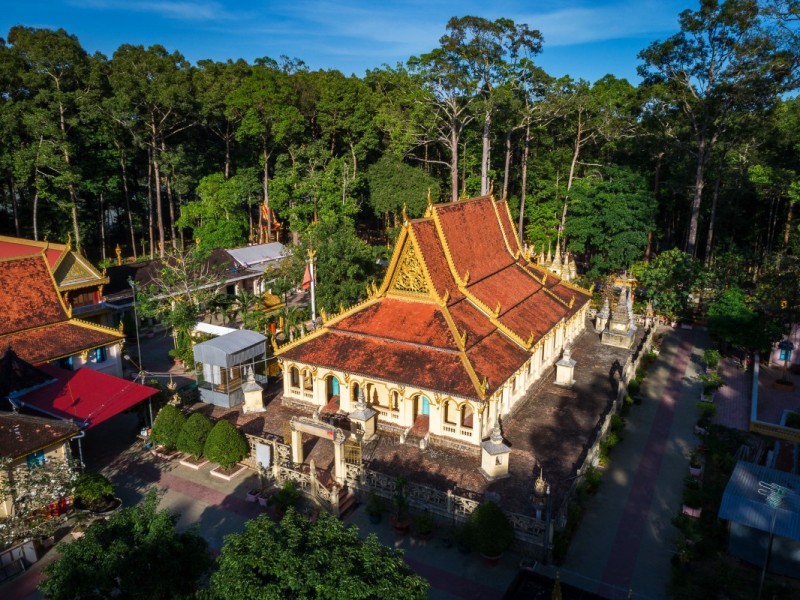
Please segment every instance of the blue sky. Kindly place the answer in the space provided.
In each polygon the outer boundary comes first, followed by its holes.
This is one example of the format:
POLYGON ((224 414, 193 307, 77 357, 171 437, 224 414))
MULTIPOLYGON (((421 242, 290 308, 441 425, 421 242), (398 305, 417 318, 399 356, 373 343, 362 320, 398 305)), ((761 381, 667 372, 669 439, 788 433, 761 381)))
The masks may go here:
POLYGON ((507 17, 541 31, 546 43, 536 62, 552 75, 568 75, 593 81, 609 72, 638 84, 636 54, 652 41, 667 37, 678 30, 677 17, 684 8, 696 8, 697 0, 577 0, 473 1, 449 2, 434 0, 338 0, 332 3, 315 0, 254 1, 238 0, 0 0, 0 37, 5 37, 10 27, 17 24, 35 27, 62 28, 77 36, 87 52, 99 51, 109 56, 123 43, 143 45, 161 44, 171 51, 177 50, 192 62, 206 58, 221 60, 243 58, 249 61, 265 56, 276 58, 283 54, 304 60, 311 69, 338 69, 347 74, 363 75, 367 69, 390 65, 435 48, 449 18, 471 14, 491 19, 507 17))

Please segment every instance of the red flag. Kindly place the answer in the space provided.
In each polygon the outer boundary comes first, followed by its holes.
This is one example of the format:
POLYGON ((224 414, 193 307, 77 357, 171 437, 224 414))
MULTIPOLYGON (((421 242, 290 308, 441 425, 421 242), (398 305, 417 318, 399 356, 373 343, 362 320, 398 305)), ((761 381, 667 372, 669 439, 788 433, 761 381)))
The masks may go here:
POLYGON ((311 275, 309 267, 309 265, 306 265, 302 283, 302 286, 304 290, 308 290, 310 288, 311 282, 311 275))

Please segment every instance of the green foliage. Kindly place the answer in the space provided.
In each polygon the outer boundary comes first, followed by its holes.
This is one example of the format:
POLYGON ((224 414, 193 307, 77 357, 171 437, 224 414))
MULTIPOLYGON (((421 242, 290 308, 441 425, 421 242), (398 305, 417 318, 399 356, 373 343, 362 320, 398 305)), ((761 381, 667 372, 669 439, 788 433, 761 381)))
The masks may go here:
POLYGON ((597 468, 590 466, 584 471, 584 481, 587 487, 587 491, 591 494, 596 493, 602 481, 602 473, 597 468))
POLYGON ((508 518, 499 506, 491 501, 481 503, 470 516, 471 544, 474 549, 485 556, 494 557, 502 554, 510 547, 514 540, 514 530, 508 518))
POLYGON ((61 546, 61 557, 45 568, 46 579, 38 588, 44 596, 53 600, 65 600, 121 597, 142 600, 184 598, 193 597, 201 578, 211 565, 206 542, 193 528, 183 532, 176 531, 177 518, 164 510, 157 511, 158 500, 155 491, 151 491, 138 506, 123 509, 106 520, 93 523, 82 538, 61 546))
POLYGON ((426 511, 415 516, 413 520, 416 533, 420 535, 428 535, 433 532, 435 523, 433 517, 429 512, 426 511))
POLYGON ((300 494, 292 481, 288 480, 283 485, 279 491, 272 497, 272 504, 279 513, 285 513, 291 508, 295 508, 300 500, 300 494))
POLYGON ((710 370, 716 369, 719 364, 721 357, 720 353, 715 349, 708 349, 704 350, 702 357, 703 362, 710 370))
POLYGON ((725 343, 755 351, 767 351, 772 343, 780 338, 782 330, 779 323, 749 307, 744 291, 737 287, 731 287, 726 290, 713 302, 709 304, 707 312, 707 320, 710 332, 725 343))
POLYGON ((370 167, 367 172, 367 179, 369 183, 369 203, 377 216, 391 215, 398 219, 405 204, 409 218, 417 218, 422 216, 427 205, 427 198, 429 191, 434 202, 439 200, 439 182, 421 169, 413 167, 390 155, 385 155, 370 167))
POLYGON ((610 420, 610 430, 614 433, 619 434, 624 428, 625 424, 625 420, 619 415, 613 414, 610 420))
POLYGON ((609 167, 600 175, 577 180, 570 191, 570 215, 565 232, 569 241, 568 246, 571 251, 589 255, 591 267, 587 274, 596 277, 611 271, 626 269, 643 256, 647 241, 647 236, 653 225, 656 207, 655 198, 646 179, 627 168, 609 167))
POLYGON ((181 430, 186 420, 184 416, 176 406, 167 403, 158 413, 153 424, 151 434, 151 438, 154 443, 163 446, 168 450, 174 450, 176 446, 181 430))
POLYGON ((382 545, 373 533, 361 540, 356 526, 347 527, 335 517, 323 511, 313 524, 291 508, 279 525, 275 524, 264 514, 247 522, 244 531, 227 536, 218 560, 218 568, 209 581, 213 596, 221 599, 250 600, 266 598, 321 598, 342 599, 395 598, 399 600, 421 600, 427 597, 428 582, 413 573, 403 559, 401 552, 382 545))
POLYGON ((633 379, 627 383, 627 391, 630 396, 634 396, 638 395, 641 387, 641 382, 637 379, 633 379))
POLYGON ((699 379, 703 384, 704 393, 710 393, 716 391, 724 385, 724 380, 717 372, 713 372, 700 375, 699 379))
POLYGON ((97 502, 113 496, 115 491, 113 485, 109 479, 100 473, 94 473, 86 472, 79 475, 75 481, 74 494, 78 498, 86 505, 91 505, 97 502))
POLYGON ((385 509, 385 503, 382 497, 378 495, 372 490, 370 490, 367 501, 366 506, 366 511, 369 515, 374 516, 382 515, 385 509))
POLYGON ((690 318, 693 307, 690 296, 704 289, 708 274, 701 263, 679 249, 672 249, 659 254, 649 263, 638 263, 632 268, 632 272, 644 289, 646 297, 653 302, 655 312, 669 319, 690 318))
POLYGON ((701 416, 701 420, 708 422, 716 415, 717 411, 717 405, 712 402, 698 402, 696 406, 701 416))
POLYGON ((190 455, 197 459, 202 456, 206 440, 213 426, 211 421, 205 414, 198 412, 194 412, 186 421, 182 426, 176 442, 176 448, 180 451, 190 455))
POLYGON ((218 463, 221 467, 228 469, 246 457, 249 452, 249 446, 245 437, 237 427, 225 419, 220 419, 214 426, 209 433, 204 446, 203 455, 211 461, 218 463))

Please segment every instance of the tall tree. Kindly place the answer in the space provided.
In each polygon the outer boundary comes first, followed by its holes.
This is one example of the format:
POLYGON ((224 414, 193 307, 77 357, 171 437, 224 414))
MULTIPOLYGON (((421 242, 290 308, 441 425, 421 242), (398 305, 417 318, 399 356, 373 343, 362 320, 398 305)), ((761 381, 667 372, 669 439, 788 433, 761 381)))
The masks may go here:
POLYGON ((789 79, 792 65, 784 53, 777 50, 774 38, 765 27, 757 0, 701 0, 699 9, 682 11, 679 20, 681 31, 663 42, 654 42, 638 56, 644 61, 638 70, 647 83, 662 83, 670 93, 670 98, 680 109, 689 125, 695 162, 693 188, 690 206, 686 250, 692 256, 696 255, 701 204, 708 162, 714 147, 728 131, 731 118, 737 112, 763 110, 770 106, 789 79))

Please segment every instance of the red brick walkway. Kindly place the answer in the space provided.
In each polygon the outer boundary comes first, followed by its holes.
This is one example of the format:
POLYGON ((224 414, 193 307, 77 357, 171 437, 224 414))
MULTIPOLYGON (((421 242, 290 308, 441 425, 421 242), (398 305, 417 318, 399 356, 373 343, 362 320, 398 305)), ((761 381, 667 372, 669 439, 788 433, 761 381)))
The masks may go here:
POLYGON ((650 507, 655 494, 656 485, 673 422, 676 403, 682 391, 684 375, 689 364, 693 345, 693 334, 684 335, 673 359, 668 378, 668 383, 664 390, 642 457, 630 486, 631 490, 616 535, 609 552, 609 556, 602 579, 605 589, 601 589, 601 593, 612 594, 619 588, 625 589, 630 586, 650 507))

